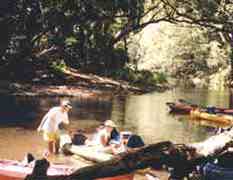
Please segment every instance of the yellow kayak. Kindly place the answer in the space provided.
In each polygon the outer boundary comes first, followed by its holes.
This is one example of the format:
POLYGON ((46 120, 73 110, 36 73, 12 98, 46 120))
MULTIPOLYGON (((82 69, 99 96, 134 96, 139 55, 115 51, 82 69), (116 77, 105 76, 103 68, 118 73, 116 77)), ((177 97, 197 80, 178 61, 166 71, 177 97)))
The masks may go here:
POLYGON ((190 112, 191 118, 196 119, 201 119, 210 121, 218 123, 222 123, 230 125, 231 124, 233 124, 233 116, 220 114, 212 114, 205 112, 201 112, 200 110, 196 109, 197 110, 193 110, 190 112))

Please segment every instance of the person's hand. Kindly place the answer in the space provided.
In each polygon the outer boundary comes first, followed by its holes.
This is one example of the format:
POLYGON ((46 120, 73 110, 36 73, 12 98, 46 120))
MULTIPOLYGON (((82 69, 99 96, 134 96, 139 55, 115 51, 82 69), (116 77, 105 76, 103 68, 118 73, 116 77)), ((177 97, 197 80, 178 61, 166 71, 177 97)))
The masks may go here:
POLYGON ((119 148, 120 146, 120 144, 111 144, 110 142, 110 146, 113 148, 119 148))
POLYGON ((37 132, 41 132, 41 128, 39 126, 37 129, 37 132))
POLYGON ((71 130, 66 130, 66 132, 73 140, 73 138, 75 134, 75 132, 71 130))

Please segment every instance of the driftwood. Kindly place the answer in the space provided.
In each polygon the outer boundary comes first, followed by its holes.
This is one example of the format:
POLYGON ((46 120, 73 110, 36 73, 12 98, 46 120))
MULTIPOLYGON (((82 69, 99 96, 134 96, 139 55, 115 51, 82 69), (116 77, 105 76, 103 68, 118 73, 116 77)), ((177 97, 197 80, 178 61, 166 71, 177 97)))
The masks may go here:
MULTIPOLYGON (((163 142, 161 143, 154 144, 143 148, 134 152, 127 153, 121 154, 111 160, 106 161, 90 166, 85 167, 78 170, 68 176, 58 176, 57 175, 56 180, 89 180, 99 178, 116 176, 131 173, 135 170, 139 169, 143 169, 149 167, 154 166, 156 161, 156 165, 161 164, 163 164, 163 162, 166 158, 168 155, 168 151, 173 148, 173 144, 170 142, 163 142)), ((29 176, 26 178, 32 180, 37 180, 34 174, 33 174, 29 176)), ((51 180, 55 178, 53 177, 47 177, 47 180, 51 180)), ((34 167, 39 169, 41 169, 38 167, 34 167)), ((38 173, 41 174, 45 174, 43 173, 38 173)), ((35 170, 35 172, 39 172, 37 171, 35 170)), ((44 168, 40 168, 43 169, 44 171, 44 168)))
MULTIPOLYGON (((232 141, 231 131, 230 131, 212 137, 203 142, 197 144, 185 145, 174 144, 168 141, 149 145, 135 151, 121 154, 113 158, 113 159, 98 163, 94 165, 82 168, 76 171, 68 176, 57 176, 55 180, 89 180, 99 178, 116 176, 131 173, 139 169, 144 169, 150 167, 171 167, 168 169, 172 169, 172 177, 176 179, 181 179, 196 170, 196 167, 201 164, 205 163, 215 158, 233 144, 232 141), (212 149, 208 152, 208 147, 212 149), (206 151, 203 151, 204 148, 206 151), (199 153, 204 152, 206 153, 199 153)), ((36 176, 32 173, 33 174, 27 177, 31 180, 37 180, 36 176)), ((37 172, 44 168, 35 167, 34 171, 32 172, 37 172)), ((55 177, 47 177, 47 180, 51 180, 55 177)))
POLYGON ((144 93, 145 91, 137 87, 129 85, 128 83, 124 82, 119 82, 109 78, 105 78, 94 75, 91 75, 81 74, 74 69, 70 68, 65 70, 64 69, 64 73, 71 76, 77 80, 80 80, 85 81, 89 83, 94 84, 101 86, 108 87, 118 87, 119 90, 128 90, 137 93, 144 93))
POLYGON ((197 155, 202 156, 208 156, 218 154, 226 149, 231 143, 232 145, 233 135, 233 128, 232 130, 223 132, 223 133, 218 134, 209 138, 202 142, 197 143, 193 143, 189 145, 188 146, 196 150, 197 155))

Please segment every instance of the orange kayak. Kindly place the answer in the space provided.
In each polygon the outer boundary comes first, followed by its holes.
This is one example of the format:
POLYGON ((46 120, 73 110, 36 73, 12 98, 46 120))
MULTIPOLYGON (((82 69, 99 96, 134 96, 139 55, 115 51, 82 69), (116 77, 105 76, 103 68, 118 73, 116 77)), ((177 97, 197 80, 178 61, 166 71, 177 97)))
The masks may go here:
MULTIPOLYGON (((31 174, 33 169, 33 165, 28 165, 26 166, 21 163, 21 162, 10 160, 0 160, 0 179, 3 180, 24 180, 27 175, 31 174)), ((76 170, 72 167, 65 165, 60 165, 62 164, 56 165, 57 164, 52 164, 49 168, 47 172, 48 177, 49 176, 68 175, 69 175, 75 171, 76 170)), ((98 180, 133 180, 134 174, 132 173, 133 174, 129 174, 112 177, 102 178, 95 179, 98 180)))
POLYGON ((212 114, 205 112, 203 112, 197 109, 190 111, 191 118, 197 119, 201 119, 211 121, 213 122, 226 124, 228 125, 233 124, 233 116, 229 115, 221 114, 212 114))

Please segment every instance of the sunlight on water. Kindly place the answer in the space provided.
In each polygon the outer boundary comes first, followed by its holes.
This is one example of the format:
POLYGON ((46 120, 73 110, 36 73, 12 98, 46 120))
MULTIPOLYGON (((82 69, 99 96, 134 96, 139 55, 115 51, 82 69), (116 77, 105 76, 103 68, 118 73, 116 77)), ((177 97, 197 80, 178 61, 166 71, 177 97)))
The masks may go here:
MULTIPOLYGON (((197 104, 206 105, 212 105, 222 107, 230 107, 229 92, 222 92, 192 89, 176 89, 161 93, 155 92, 138 96, 134 95, 126 97, 116 97, 110 102, 88 102, 75 98, 70 99, 73 105, 72 111, 70 114, 71 123, 69 127, 71 130, 84 129, 89 132, 93 131, 100 123, 107 119, 112 119, 117 123, 120 130, 129 130, 142 136, 146 143, 155 143, 160 141, 169 140, 176 143, 186 143, 200 141, 213 134, 213 130, 216 125, 211 125, 207 123, 190 121, 189 116, 179 116, 169 114, 166 102, 171 102, 182 98, 197 104)), ((37 126, 43 116, 51 106, 59 105, 59 98, 52 97, 48 98, 43 97, 33 98, 9 97, 0 97, 0 121, 1 125, 0 132, 0 159, 22 159, 26 152, 31 152, 37 156, 40 157, 44 150, 45 144, 42 140, 41 134, 36 133, 37 126)))

